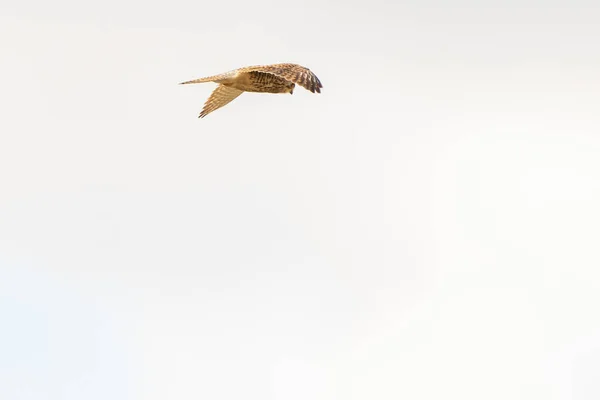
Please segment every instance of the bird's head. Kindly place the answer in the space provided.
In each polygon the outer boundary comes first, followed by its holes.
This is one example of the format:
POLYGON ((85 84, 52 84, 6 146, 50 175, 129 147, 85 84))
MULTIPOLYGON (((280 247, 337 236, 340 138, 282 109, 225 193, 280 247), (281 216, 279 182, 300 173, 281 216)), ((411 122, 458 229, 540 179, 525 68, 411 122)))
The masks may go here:
POLYGON ((295 84, 291 82, 286 82, 286 88, 288 93, 293 94, 293 91, 295 87, 295 84))

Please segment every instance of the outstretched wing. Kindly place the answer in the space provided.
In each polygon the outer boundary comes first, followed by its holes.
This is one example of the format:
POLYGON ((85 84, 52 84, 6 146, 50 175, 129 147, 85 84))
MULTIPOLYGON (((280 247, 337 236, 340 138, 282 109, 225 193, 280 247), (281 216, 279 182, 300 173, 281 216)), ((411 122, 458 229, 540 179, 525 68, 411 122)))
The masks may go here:
POLYGON ((301 86, 313 93, 320 93, 320 89, 323 87, 320 81, 314 73, 307 68, 296 64, 284 63, 282 64, 276 64, 257 66, 253 66, 240 69, 240 71, 247 72, 257 71, 272 74, 283 78, 301 86))
POLYGON ((236 98, 243 93, 243 91, 230 87, 222 85, 219 85, 212 93, 204 105, 203 109, 199 115, 199 118, 203 118, 210 113, 224 106, 236 98))

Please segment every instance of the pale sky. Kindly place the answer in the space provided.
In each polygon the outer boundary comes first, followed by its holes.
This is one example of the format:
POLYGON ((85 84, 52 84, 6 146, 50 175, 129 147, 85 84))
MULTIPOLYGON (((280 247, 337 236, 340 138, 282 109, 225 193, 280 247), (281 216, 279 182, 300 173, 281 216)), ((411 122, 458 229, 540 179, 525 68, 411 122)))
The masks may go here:
POLYGON ((600 399, 600 85, 600 5, 592 1, 303 1, 205 2, 180 0, 159 3, 108 0, 94 4, 66 0, 1 3, 0 15, 0 398, 10 400, 164 400, 168 399, 259 400, 600 399), (247 93, 201 120, 196 117, 215 84, 180 86, 179 82, 250 65, 295 62, 312 69, 325 86, 319 96, 297 87, 293 96, 247 93))

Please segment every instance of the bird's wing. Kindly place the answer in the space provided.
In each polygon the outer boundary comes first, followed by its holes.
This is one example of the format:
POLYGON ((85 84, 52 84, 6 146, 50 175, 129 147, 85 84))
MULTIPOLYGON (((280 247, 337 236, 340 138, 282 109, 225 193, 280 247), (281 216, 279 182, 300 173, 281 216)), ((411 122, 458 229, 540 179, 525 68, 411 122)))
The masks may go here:
POLYGON ((256 66, 247 67, 240 69, 240 72, 250 72, 255 71, 267 73, 275 75, 297 84, 314 93, 320 93, 320 89, 323 87, 320 81, 314 73, 305 67, 295 64, 283 63, 285 64, 276 64, 256 66))
POLYGON ((212 93, 204 105, 203 109, 199 115, 199 118, 203 118, 210 113, 224 106, 236 98, 243 93, 243 91, 230 87, 222 85, 219 85, 212 93))

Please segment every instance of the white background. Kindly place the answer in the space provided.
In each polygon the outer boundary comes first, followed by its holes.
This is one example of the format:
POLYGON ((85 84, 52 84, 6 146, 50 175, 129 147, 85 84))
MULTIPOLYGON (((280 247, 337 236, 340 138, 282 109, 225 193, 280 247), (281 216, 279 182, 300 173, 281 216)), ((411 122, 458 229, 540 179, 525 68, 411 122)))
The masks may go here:
POLYGON ((0 16, 0 399, 181 399, 345 399, 600 399, 600 78, 600 7, 592 1, 402 1, 206 2, 181 0, 158 3, 126 0, 91 3, 59 0, 3 3, 0 16), (179 82, 250 65, 293 61, 313 69, 325 86, 319 96, 297 87, 293 96, 246 94, 201 120, 196 117, 215 85, 178 86, 179 82))

